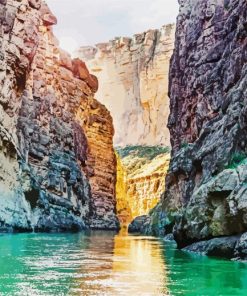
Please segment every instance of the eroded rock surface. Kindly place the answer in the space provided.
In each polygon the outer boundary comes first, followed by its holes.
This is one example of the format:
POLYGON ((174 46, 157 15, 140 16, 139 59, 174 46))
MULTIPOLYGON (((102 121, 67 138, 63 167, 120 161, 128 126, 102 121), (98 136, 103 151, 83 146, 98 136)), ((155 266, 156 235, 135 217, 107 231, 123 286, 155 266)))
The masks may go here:
POLYGON ((1 15, 0 20, 0 44, 1 48, 0 79, 1 86, 0 109, 0 219, 1 224, 0 230, 22 230, 53 231, 77 230, 90 227, 95 228, 117 229, 119 224, 115 214, 115 180, 116 162, 112 144, 113 129, 111 116, 104 106, 94 99, 94 94, 98 88, 98 82, 96 77, 90 74, 84 63, 78 59, 72 60, 68 54, 59 49, 57 41, 52 32, 52 25, 56 24, 57 20, 43 1, 21 1, 9 0, 0 2, 1 15))
POLYGON ((117 148, 118 158, 118 172, 117 195, 118 206, 117 207, 117 211, 121 221, 126 224, 138 216, 146 215, 157 205, 160 200, 161 195, 165 187, 165 180, 164 175, 168 169, 170 157, 168 147, 153 146, 130 146, 123 148, 117 148))
POLYGON ((232 0, 227 1, 219 0, 180 1, 180 11, 178 20, 174 55, 171 61, 169 90, 171 102, 170 106, 169 127, 171 135, 172 151, 172 157, 169 172, 166 179, 166 190, 163 200, 163 206, 166 211, 174 214, 174 234, 179 246, 182 247, 197 241, 210 239, 214 237, 227 236, 244 233, 247 228, 247 194, 246 187, 247 177, 246 173, 247 165, 246 105, 247 95, 247 58, 246 54, 247 46, 247 29, 246 25, 247 5, 246 1, 232 0))
POLYGON ((136 34, 133 38, 117 38, 107 43, 99 44, 94 47, 83 47, 79 49, 76 55, 85 60, 91 72, 99 78, 99 90, 96 97, 99 101, 106 105, 112 114, 116 133, 114 141, 115 146, 138 145, 170 145, 168 128, 166 127, 169 113, 168 84, 168 76, 170 59, 174 45, 174 39, 175 25, 167 25, 158 30, 151 30, 140 34, 136 34))

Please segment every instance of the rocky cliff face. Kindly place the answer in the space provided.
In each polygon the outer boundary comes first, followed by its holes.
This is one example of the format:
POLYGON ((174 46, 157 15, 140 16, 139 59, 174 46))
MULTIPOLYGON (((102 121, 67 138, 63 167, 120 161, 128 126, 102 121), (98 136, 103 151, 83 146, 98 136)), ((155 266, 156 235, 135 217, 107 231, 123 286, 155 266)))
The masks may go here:
POLYGON ((40 231, 77 230, 90 226, 94 228, 118 228, 118 221, 115 214, 115 169, 116 163, 112 144, 113 130, 111 117, 107 109, 94 99, 94 94, 97 90, 98 84, 96 77, 90 74, 83 62, 77 59, 73 60, 64 52, 59 49, 57 40, 53 35, 51 26, 55 24, 56 20, 45 3, 38 0, 21 1, 9 0, 0 2, 1 18, 0 35, 1 57, 0 73, 1 85, 0 118, 0 189, 1 193, 0 204, 0 214, 1 230, 29 230, 33 229, 40 231))
POLYGON ((173 50, 174 42, 175 25, 167 25, 158 30, 151 30, 144 33, 135 35, 133 38, 117 38, 109 43, 99 44, 94 47, 83 47, 79 49, 76 55, 85 60, 89 68, 98 78, 100 83, 98 92, 96 97, 101 102, 110 110, 113 117, 114 125, 116 132, 114 143, 116 146, 137 145, 170 145, 168 128, 166 126, 169 112, 168 85, 168 77, 170 58, 173 50))
POLYGON ((116 216, 116 183, 117 165, 115 153, 113 146, 113 138, 114 132, 111 114, 106 108, 106 107, 94 99, 92 98, 85 104, 80 106, 79 112, 77 115, 78 120, 82 122, 83 128, 86 134, 88 146, 88 151, 86 165, 86 175, 88 176, 90 184, 92 196, 91 200, 92 212, 90 219, 90 227, 94 229, 115 229, 119 227, 119 222, 116 216))
POLYGON ((193 242, 226 235, 240 234, 247 230, 247 219, 246 186, 247 178, 246 171, 247 167, 246 102, 247 78, 246 73, 247 58, 246 54, 247 44, 247 27, 246 23, 247 9, 247 1, 199 0, 181 0, 177 27, 175 49, 171 63, 170 76, 170 102, 171 113, 169 119, 172 147, 172 157, 169 171, 166 181, 166 190, 163 201, 164 208, 171 213, 176 213, 174 233, 180 248, 193 242))
POLYGON ((120 156, 118 156, 118 179, 117 188, 118 214, 121 221, 126 224, 131 221, 135 217, 148 214, 150 210, 156 206, 160 200, 160 197, 165 187, 165 180, 164 175, 168 169, 170 157, 168 148, 158 147, 146 147, 138 146, 136 147, 130 146, 122 149, 118 148, 117 150, 120 156))

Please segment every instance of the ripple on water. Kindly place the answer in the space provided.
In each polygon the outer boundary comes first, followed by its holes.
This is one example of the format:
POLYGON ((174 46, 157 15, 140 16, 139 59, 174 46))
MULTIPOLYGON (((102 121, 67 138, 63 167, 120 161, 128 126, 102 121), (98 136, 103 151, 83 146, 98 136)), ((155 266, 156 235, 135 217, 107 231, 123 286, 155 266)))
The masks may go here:
POLYGON ((201 296, 220 295, 247 295, 247 265, 235 262, 213 259, 191 254, 176 250, 173 244, 164 242, 155 238, 116 235, 108 232, 94 232, 90 234, 86 233, 74 234, 34 234, 0 235, 0 295, 56 296, 63 295, 83 295, 87 296, 100 295, 154 296, 165 295, 197 295, 201 296))

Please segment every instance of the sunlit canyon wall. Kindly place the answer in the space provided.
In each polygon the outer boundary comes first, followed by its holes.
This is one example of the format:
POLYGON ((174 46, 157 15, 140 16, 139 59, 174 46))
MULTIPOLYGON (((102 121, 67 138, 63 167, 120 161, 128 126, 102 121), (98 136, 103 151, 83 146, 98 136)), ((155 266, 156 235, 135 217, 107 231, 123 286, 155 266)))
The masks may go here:
MULTIPOLYGON (((81 47, 75 54, 84 60, 92 73, 99 78, 99 90, 96 96, 98 100, 107 106, 113 117, 115 132, 114 145, 119 148, 133 147, 138 152, 139 148, 148 146, 155 150, 157 145, 170 146, 170 140, 167 125, 169 110, 168 83, 169 65, 174 46, 175 25, 167 25, 158 30, 152 30, 136 35, 132 38, 120 37, 108 42, 90 46, 81 47)), ((160 199, 160 195, 164 190, 164 178, 168 165, 166 153, 156 159, 141 158, 132 153, 126 158, 118 157, 118 179, 117 186, 118 212, 121 222, 128 221, 134 217, 148 213, 151 208, 155 206, 160 199)))
POLYGON ((117 193, 117 211, 120 221, 125 225, 131 222, 135 217, 148 214, 151 209, 155 207, 160 200, 161 195, 165 188, 165 181, 164 174, 168 171, 170 157, 168 148, 160 148, 161 151, 154 153, 154 151, 159 149, 155 147, 139 147, 139 149, 131 147, 121 148, 117 148, 118 158, 117 162, 118 164, 117 193))
POLYGON ((81 47, 75 54, 84 60, 92 73, 97 76, 100 82, 99 89, 96 98, 105 105, 110 111, 112 115, 116 134, 114 140, 114 145, 124 147, 128 145, 170 145, 169 136, 169 132, 166 126, 169 113, 168 84, 169 62, 172 54, 174 46, 175 25, 167 25, 158 30, 150 30, 141 34, 137 34, 132 38, 120 37, 106 43, 97 44, 95 47, 81 47))

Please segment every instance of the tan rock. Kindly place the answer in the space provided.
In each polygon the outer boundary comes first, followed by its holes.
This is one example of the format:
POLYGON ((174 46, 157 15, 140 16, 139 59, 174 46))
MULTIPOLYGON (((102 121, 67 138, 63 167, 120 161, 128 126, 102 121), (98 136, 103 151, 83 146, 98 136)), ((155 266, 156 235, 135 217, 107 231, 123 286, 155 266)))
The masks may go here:
POLYGON ((158 30, 151 30, 144 33, 135 35, 133 38, 117 38, 107 43, 102 43, 95 46, 97 47, 82 47, 74 54, 84 60, 92 73, 98 77, 99 83, 99 89, 96 98, 108 108, 113 116, 113 120, 116 133, 114 140, 114 146, 139 145, 170 145, 169 134, 167 127, 166 128, 169 111, 168 86, 168 80, 169 64, 173 49, 175 25, 167 25, 158 30))
POLYGON ((170 158, 169 152, 160 152, 156 157, 151 157, 146 153, 140 153, 140 151, 151 150, 156 149, 156 147, 148 148, 142 146, 141 150, 135 149, 123 156, 121 152, 129 148, 117 149, 122 157, 117 156, 118 166, 117 191, 117 209, 119 218, 122 224, 128 224, 133 219, 138 216, 147 215, 151 209, 157 205, 165 188, 165 180, 164 176, 168 170, 170 158))

